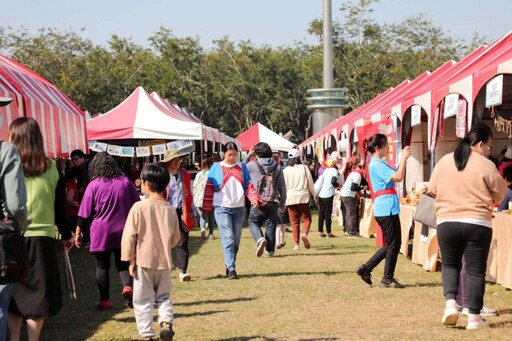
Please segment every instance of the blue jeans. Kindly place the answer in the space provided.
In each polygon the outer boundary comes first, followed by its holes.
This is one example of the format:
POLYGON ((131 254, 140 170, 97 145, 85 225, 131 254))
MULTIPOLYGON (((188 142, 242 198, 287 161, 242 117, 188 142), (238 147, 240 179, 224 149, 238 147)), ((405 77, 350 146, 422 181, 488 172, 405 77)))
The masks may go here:
POLYGON ((226 268, 229 270, 235 270, 236 268, 235 261, 236 263, 236 256, 238 252, 242 233, 242 228, 245 212, 245 208, 243 207, 231 208, 218 206, 214 208, 215 219, 218 225, 219 232, 223 248, 226 268))
POLYGON ((6 340, 7 318, 7 313, 10 302, 13 289, 13 285, 8 284, 6 285, 0 285, 0 340, 6 340))
MULTIPOLYGON (((209 235, 213 235, 214 228, 216 224, 214 212, 211 212, 209 216, 208 223, 209 231, 209 235)), ((206 222, 202 216, 202 208, 200 207, 198 207, 200 220, 200 227, 201 231, 205 229, 205 226, 206 222)))
POLYGON ((276 233, 276 229, 278 217, 278 203, 272 203, 257 208, 251 207, 248 220, 249 228, 251 233, 253 237, 256 242, 262 238, 265 238, 267 242, 266 249, 267 252, 275 252, 276 233), (265 236, 264 236, 260 227, 265 226, 265 236))

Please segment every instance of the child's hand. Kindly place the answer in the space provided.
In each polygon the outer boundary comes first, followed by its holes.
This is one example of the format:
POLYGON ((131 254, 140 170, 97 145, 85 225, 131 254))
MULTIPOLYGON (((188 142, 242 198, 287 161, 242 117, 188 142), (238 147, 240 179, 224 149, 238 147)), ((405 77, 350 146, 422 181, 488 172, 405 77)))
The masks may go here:
POLYGON ((136 272, 136 264, 130 264, 129 267, 129 272, 130 276, 136 279, 137 279, 136 272))

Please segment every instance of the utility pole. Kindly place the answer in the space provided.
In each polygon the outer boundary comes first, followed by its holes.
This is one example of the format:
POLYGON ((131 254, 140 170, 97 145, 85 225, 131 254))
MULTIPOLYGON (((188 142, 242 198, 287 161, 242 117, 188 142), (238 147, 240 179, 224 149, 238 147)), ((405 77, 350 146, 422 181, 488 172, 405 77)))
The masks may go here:
POLYGON ((313 135, 334 120, 344 115, 344 110, 348 108, 346 101, 346 96, 347 88, 333 88, 333 58, 332 35, 332 0, 323 0, 323 88, 311 89, 306 90, 309 97, 307 99, 310 104, 307 108, 313 111, 312 113, 313 135))

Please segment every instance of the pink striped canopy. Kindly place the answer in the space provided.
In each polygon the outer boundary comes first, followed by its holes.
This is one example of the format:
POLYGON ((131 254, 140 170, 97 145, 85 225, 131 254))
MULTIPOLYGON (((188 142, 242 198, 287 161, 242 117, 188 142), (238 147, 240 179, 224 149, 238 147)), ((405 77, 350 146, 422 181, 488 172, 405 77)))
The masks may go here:
POLYGON ((0 55, 0 96, 13 98, 11 104, 5 107, 0 107, 0 140, 8 140, 8 128, 12 121, 19 117, 32 117, 38 121, 43 135, 46 151, 49 157, 55 158, 68 156, 73 149, 80 149, 88 153, 88 147, 86 135, 85 116, 81 109, 68 97, 54 85, 33 71, 21 64, 5 56, 0 55))

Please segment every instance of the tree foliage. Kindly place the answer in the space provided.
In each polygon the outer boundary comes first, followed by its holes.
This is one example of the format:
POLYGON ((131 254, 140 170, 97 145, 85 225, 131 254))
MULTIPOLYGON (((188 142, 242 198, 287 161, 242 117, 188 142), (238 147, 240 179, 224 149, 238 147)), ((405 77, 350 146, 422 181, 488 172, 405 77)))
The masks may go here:
MULTIPOLYGON (((308 29, 309 33, 318 38, 319 43, 310 45, 302 43, 274 48, 268 45, 256 46, 249 41, 232 42, 227 36, 214 42, 214 47, 207 50, 201 47, 197 37, 176 37, 170 29, 162 27, 148 39, 149 47, 143 47, 126 38, 112 35, 105 45, 97 45, 72 31, 61 32, 53 28, 41 28, 35 35, 22 28, 16 29, 0 27, 0 51, 39 73, 65 92, 82 108, 92 113, 104 113, 119 104, 138 86, 142 86, 149 92, 156 91, 162 96, 194 113, 206 124, 217 128, 234 137, 258 121, 275 131, 285 133, 291 129, 301 138, 306 138, 309 114, 307 109, 306 89, 320 87, 322 83, 322 19, 313 19, 308 29)), ((358 0, 345 2, 339 10, 344 16, 342 21, 333 23, 334 83, 336 87, 347 87, 351 107, 356 108, 390 87, 396 86, 406 79, 413 79, 427 70, 433 71, 449 59, 457 60, 484 42, 485 38, 475 35, 469 44, 453 38, 423 14, 412 16, 398 23, 380 24, 374 20, 372 5, 380 0, 358 0)))

